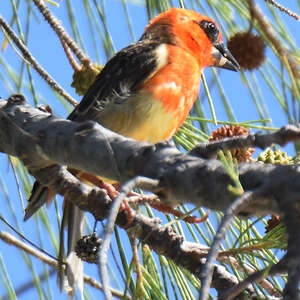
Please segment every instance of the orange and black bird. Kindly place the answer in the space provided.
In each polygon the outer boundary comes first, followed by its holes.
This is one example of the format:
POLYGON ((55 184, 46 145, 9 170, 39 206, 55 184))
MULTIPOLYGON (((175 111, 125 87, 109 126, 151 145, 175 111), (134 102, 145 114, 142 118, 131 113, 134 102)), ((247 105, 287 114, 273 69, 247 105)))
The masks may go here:
MULTIPOLYGON (((122 135, 141 141, 155 143, 170 139, 185 120, 198 95, 199 90, 201 73, 207 66, 213 66, 235 71, 239 71, 239 65, 223 43, 221 34, 216 23, 209 18, 192 10, 172 8, 151 20, 138 42, 132 44, 118 52, 109 60, 77 107, 73 111, 67 119, 79 122, 89 120, 96 121, 105 127, 122 135)), ((47 199, 48 188, 35 183, 25 216, 27 220, 47 199)), ((74 220, 68 222, 71 229, 79 228, 80 222, 73 216, 81 214, 70 204, 64 207, 73 210, 67 215, 74 220)))

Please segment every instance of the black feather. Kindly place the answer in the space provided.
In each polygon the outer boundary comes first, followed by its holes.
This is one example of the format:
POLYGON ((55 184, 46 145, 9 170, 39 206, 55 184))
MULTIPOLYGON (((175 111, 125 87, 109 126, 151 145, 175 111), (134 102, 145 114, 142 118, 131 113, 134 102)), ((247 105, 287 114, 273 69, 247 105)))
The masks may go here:
POLYGON ((94 111, 102 110, 111 103, 121 103, 135 94, 141 84, 154 72, 157 67, 157 58, 154 51, 162 44, 156 41, 140 40, 140 41, 125 48, 112 57, 107 63, 79 104, 70 115, 67 119, 79 121, 93 120, 101 124, 101 120, 97 120, 97 115, 94 111))

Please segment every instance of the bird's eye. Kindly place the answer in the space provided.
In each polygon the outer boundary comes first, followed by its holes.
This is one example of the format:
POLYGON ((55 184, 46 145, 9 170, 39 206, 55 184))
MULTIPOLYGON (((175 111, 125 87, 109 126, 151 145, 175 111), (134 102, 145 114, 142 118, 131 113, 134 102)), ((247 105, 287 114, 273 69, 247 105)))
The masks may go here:
POLYGON ((219 30, 216 28, 215 24, 211 22, 206 20, 202 20, 199 24, 202 29, 203 29, 207 36, 212 42, 216 42, 218 38, 219 34, 219 30))

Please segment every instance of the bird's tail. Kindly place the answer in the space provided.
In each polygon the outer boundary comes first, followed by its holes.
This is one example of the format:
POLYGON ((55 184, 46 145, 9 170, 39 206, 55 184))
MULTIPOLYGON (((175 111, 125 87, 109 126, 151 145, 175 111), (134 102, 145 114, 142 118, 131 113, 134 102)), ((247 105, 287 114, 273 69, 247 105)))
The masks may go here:
POLYGON ((85 213, 76 206, 69 201, 65 199, 64 204, 62 223, 60 230, 60 240, 58 260, 60 262, 64 261, 64 240, 65 242, 64 233, 64 229, 66 225, 68 229, 68 251, 66 261, 66 266, 64 269, 62 264, 59 262, 58 277, 58 284, 61 290, 64 288, 69 296, 73 297, 75 293, 77 287, 83 300, 83 263, 81 259, 76 255, 75 251, 75 247, 78 240, 83 236, 85 223, 85 213))
POLYGON ((31 195, 28 201, 28 204, 25 210, 25 212, 24 221, 28 220, 31 216, 41 208, 44 204, 48 204, 51 203, 55 195, 49 188, 40 184, 36 181, 33 186, 31 193, 31 195))
MULTIPOLYGON (((58 260, 58 282, 60 289, 64 288, 71 298, 75 293, 75 287, 77 287, 83 300, 83 263, 76 255, 75 250, 76 242, 82 237, 84 229, 84 212, 65 199, 64 204, 63 215, 60 233, 60 240, 58 260), (67 263, 64 269, 64 229, 66 225, 68 228, 68 252, 66 261, 67 263)), ((55 195, 49 188, 40 184, 36 181, 33 186, 31 195, 28 201, 28 205, 25 210, 24 221, 28 220, 42 205, 51 203, 55 195)))

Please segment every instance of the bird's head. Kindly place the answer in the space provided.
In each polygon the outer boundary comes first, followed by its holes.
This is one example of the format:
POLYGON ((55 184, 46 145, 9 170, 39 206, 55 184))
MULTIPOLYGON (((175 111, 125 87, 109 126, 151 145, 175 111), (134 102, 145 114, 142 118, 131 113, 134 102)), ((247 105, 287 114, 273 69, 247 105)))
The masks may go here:
POLYGON ((211 19, 194 11, 177 8, 172 8, 167 11, 160 14, 152 20, 146 28, 145 34, 143 36, 154 38, 166 43, 176 45, 189 51, 196 57, 201 68, 205 68, 207 66, 214 66, 231 70, 236 71, 240 69, 239 65, 222 41, 222 36, 216 23, 211 19))

